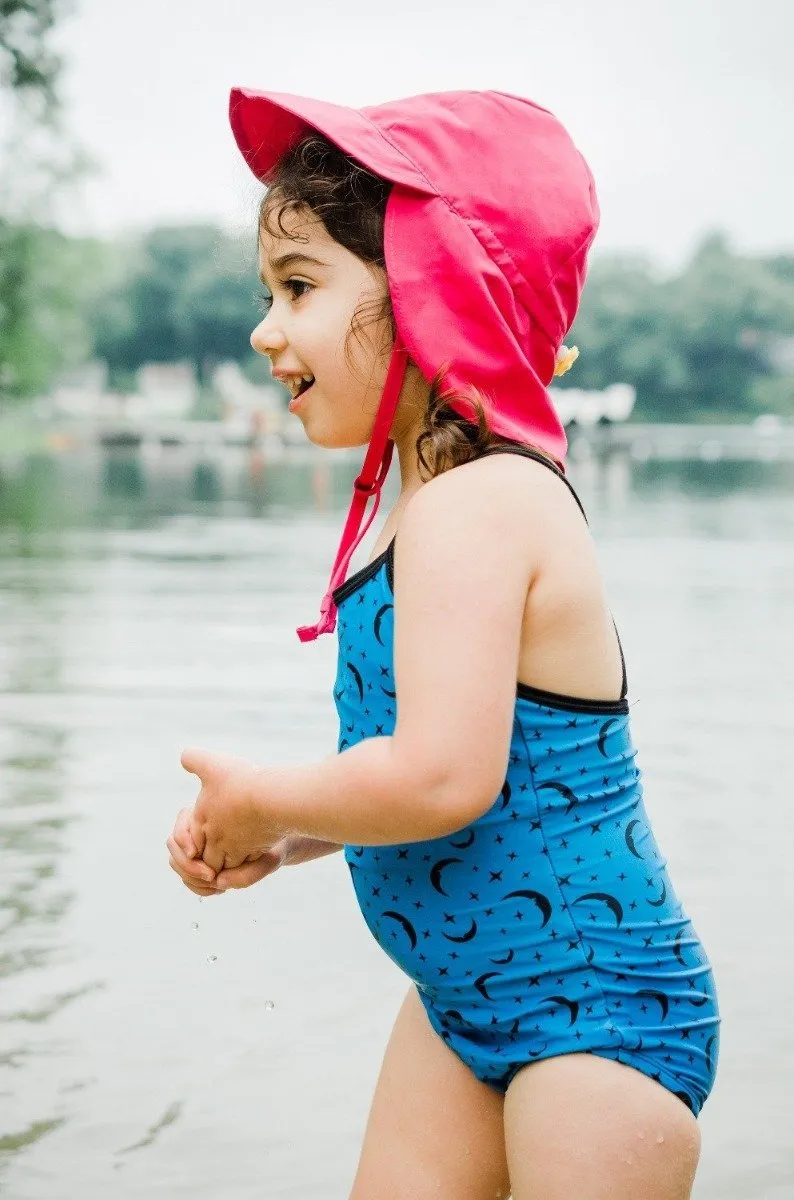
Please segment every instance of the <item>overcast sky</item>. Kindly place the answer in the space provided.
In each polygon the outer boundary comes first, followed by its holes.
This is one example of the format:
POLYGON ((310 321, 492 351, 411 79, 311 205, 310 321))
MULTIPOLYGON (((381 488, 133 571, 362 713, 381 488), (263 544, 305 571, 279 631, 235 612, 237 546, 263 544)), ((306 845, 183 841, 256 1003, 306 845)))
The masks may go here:
POLYGON ((103 167, 73 214, 72 227, 104 233, 146 225, 207 219, 234 227, 252 221, 257 187, 236 151, 227 122, 228 90, 234 85, 299 93, 357 106, 427 91, 490 87, 523 94, 552 109, 565 123, 594 170, 603 212, 598 247, 642 250, 670 266, 684 259, 704 230, 722 226, 743 250, 794 249, 793 72, 794 0, 471 0, 279 0, 75 0, 76 14, 63 25, 58 40, 68 64, 64 90, 71 127, 103 167))

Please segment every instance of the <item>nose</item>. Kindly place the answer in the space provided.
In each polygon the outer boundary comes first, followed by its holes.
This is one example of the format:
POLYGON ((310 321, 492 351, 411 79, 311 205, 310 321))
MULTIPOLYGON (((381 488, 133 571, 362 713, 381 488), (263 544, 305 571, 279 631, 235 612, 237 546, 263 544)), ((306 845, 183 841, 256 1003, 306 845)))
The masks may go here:
POLYGON ((271 319, 271 315, 269 313, 253 330, 250 337, 250 345, 255 352, 268 356, 283 350, 286 346, 286 339, 283 333, 271 319))

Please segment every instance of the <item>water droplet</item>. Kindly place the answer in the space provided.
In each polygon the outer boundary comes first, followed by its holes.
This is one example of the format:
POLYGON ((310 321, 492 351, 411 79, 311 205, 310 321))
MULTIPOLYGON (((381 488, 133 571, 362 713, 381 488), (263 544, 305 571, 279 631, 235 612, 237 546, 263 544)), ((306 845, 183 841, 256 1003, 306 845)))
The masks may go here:
POLYGON ((657 1138, 656 1140, 657 1144, 662 1144, 665 1140, 663 1135, 660 1134, 657 1138))
POLYGON ((213 963, 217 961, 217 957, 215 954, 211 954, 207 956, 207 960, 205 960, 209 963, 213 963))
POLYGON ((644 1132, 638 1132, 638 1136, 640 1139, 644 1139, 646 1137, 645 1136, 644 1132))
POLYGON ((264 1006, 266 1011, 271 1011, 274 1009, 275 1005, 272 1000, 266 1000, 264 1006))
POLYGON ((193 922, 191 927, 195 930, 199 930, 199 926, 197 922, 193 922))

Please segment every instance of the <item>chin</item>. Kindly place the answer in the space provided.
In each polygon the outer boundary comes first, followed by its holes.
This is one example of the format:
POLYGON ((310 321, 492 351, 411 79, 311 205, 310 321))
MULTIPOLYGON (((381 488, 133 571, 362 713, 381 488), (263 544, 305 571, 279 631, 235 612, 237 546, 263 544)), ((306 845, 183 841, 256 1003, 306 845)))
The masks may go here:
POLYGON ((335 429, 315 425, 308 420, 304 425, 304 430, 308 439, 312 444, 327 449, 347 449, 367 446, 370 435, 358 432, 335 429))

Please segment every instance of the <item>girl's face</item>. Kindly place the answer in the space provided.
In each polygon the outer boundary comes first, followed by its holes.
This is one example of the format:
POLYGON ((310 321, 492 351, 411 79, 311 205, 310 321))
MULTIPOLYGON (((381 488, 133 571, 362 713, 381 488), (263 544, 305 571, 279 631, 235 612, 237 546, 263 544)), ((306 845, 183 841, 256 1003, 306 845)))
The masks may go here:
POLYGON ((265 296, 266 314, 251 334, 252 349, 271 358, 273 375, 284 383, 293 394, 289 409, 299 417, 311 442, 329 448, 364 446, 369 441, 386 377, 391 347, 387 320, 382 317, 367 323, 365 312, 360 334, 348 336, 354 312, 365 303, 369 313, 387 294, 385 271, 367 264, 333 239, 316 217, 303 211, 289 213, 281 219, 289 237, 278 236, 263 228, 260 233, 259 270, 268 292, 265 296), (314 380, 301 394, 295 395, 304 375, 314 380))

